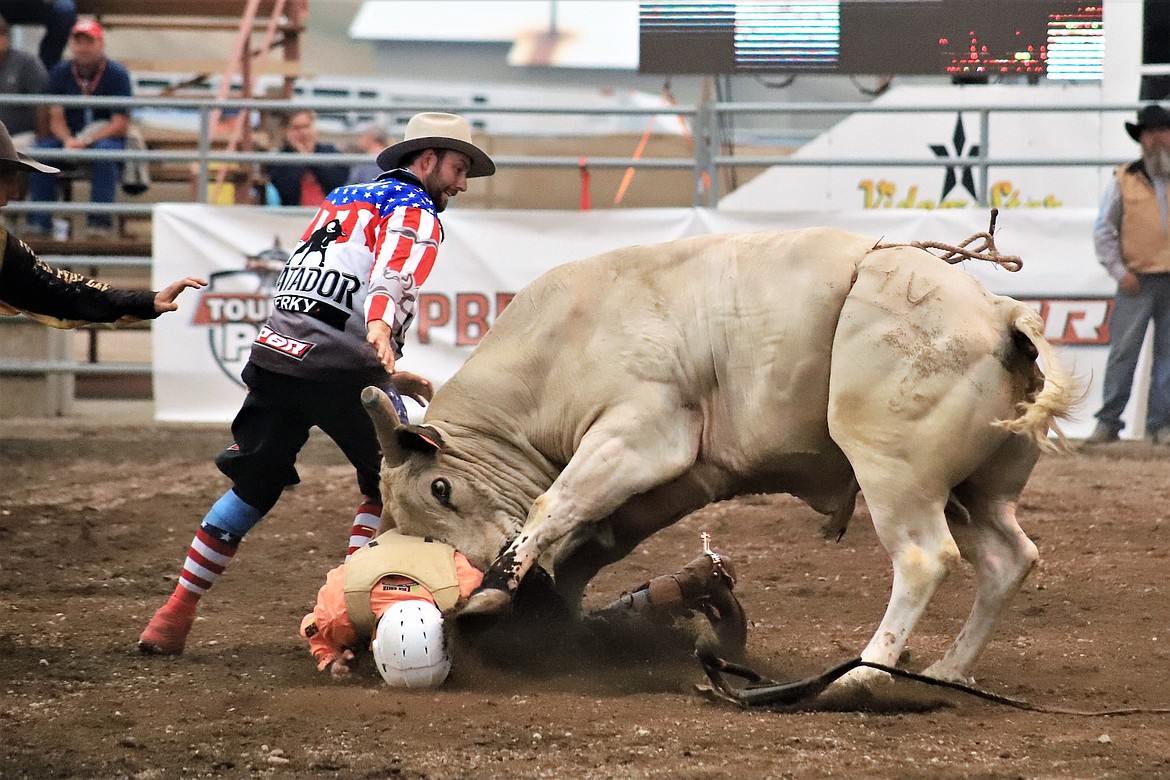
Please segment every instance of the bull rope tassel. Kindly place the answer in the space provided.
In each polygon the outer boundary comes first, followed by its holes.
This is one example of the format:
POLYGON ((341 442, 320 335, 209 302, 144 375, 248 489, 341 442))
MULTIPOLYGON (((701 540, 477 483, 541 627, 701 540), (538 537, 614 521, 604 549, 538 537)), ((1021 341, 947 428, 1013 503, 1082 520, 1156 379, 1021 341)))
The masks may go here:
POLYGON ((1018 256, 1001 254, 995 245, 994 234, 998 210, 992 208, 989 229, 971 236, 957 246, 935 241, 918 241, 907 243, 888 243, 880 242, 874 245, 873 250, 902 247, 912 247, 927 250, 940 250, 947 254, 935 255, 950 265, 970 259, 991 262, 1015 273, 1023 268, 1023 260, 1018 256), (982 240, 975 247, 967 248, 976 240, 982 240))

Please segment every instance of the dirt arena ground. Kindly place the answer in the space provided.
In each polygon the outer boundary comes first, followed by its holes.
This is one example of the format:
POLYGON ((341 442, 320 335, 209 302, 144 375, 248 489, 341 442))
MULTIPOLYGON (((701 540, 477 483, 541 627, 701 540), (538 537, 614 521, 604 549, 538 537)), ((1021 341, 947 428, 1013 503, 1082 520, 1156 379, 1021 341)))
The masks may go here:
MULTIPOLYGON (((247 540, 233 565, 208 596, 184 658, 144 658, 135 651, 136 635, 170 590, 200 516, 226 486, 211 461, 228 440, 227 426, 121 425, 74 419, 0 424, 0 777, 712 778, 853 777, 880 778, 1125 778, 1170 776, 1170 715, 1082 716, 1031 713, 951 693, 943 706, 924 708, 914 682, 895 683, 905 700, 877 711, 743 711, 696 694, 702 671, 684 652, 513 669, 467 661, 438 692, 396 692, 385 687, 369 665, 353 681, 337 685, 316 672, 295 630, 344 547, 354 495, 350 471, 326 439, 313 437, 302 461, 302 482, 247 540)), ((981 688, 1065 709, 1170 707, 1167 667, 1170 645, 1170 450, 1125 442, 1040 462, 1019 512, 1042 557, 975 671, 981 688)), ((862 510, 840 543, 822 540, 819 515, 787 498, 747 498, 710 507, 665 531, 596 579, 587 602, 598 605, 656 574, 672 572, 699 553, 698 533, 706 529, 740 567, 739 593, 751 619, 747 663, 771 677, 786 680, 814 673, 860 653, 885 608, 891 570, 862 510)), ((921 670, 944 650, 971 606, 971 571, 964 567, 945 583, 913 638, 902 666, 921 670)))

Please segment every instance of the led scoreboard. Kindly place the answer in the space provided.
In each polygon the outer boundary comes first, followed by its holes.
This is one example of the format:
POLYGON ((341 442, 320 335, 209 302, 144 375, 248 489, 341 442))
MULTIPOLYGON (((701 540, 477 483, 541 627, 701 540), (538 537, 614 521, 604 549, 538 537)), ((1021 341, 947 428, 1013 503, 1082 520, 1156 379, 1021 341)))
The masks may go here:
POLYGON ((1104 42, 1101 2, 1089 3, 1072 0, 799 0, 792 2, 641 2, 639 22, 640 72, 662 74, 824 73, 975 76, 1018 75, 1056 79, 1101 79, 1104 42))

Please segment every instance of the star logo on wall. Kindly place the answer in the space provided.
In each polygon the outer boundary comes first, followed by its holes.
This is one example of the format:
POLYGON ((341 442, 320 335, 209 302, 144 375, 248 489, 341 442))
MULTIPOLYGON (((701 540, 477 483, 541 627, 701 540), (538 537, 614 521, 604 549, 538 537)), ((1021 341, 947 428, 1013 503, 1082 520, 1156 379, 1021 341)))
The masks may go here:
POLYGON ((961 180, 962 187, 975 199, 979 199, 976 192, 972 165, 963 163, 963 158, 976 158, 980 152, 980 147, 977 143, 966 149, 966 139, 961 113, 956 115, 956 123, 952 139, 953 149, 939 144, 931 144, 930 148, 935 156, 949 163, 946 167, 946 173, 939 201, 940 205, 961 180))

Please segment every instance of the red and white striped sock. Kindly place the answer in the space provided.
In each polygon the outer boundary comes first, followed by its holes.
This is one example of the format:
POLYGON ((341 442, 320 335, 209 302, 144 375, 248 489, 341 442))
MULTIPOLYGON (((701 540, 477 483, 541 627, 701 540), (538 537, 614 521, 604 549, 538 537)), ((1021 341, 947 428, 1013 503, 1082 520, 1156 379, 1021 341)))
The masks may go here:
POLYGON ((346 561, 358 549, 362 547, 378 534, 380 528, 382 505, 368 499, 359 506, 352 525, 348 548, 346 554, 346 561))
POLYGON ((171 599, 193 607, 208 588, 212 586, 236 554, 241 538, 235 535, 204 523, 199 528, 188 551, 179 579, 179 583, 171 599))

